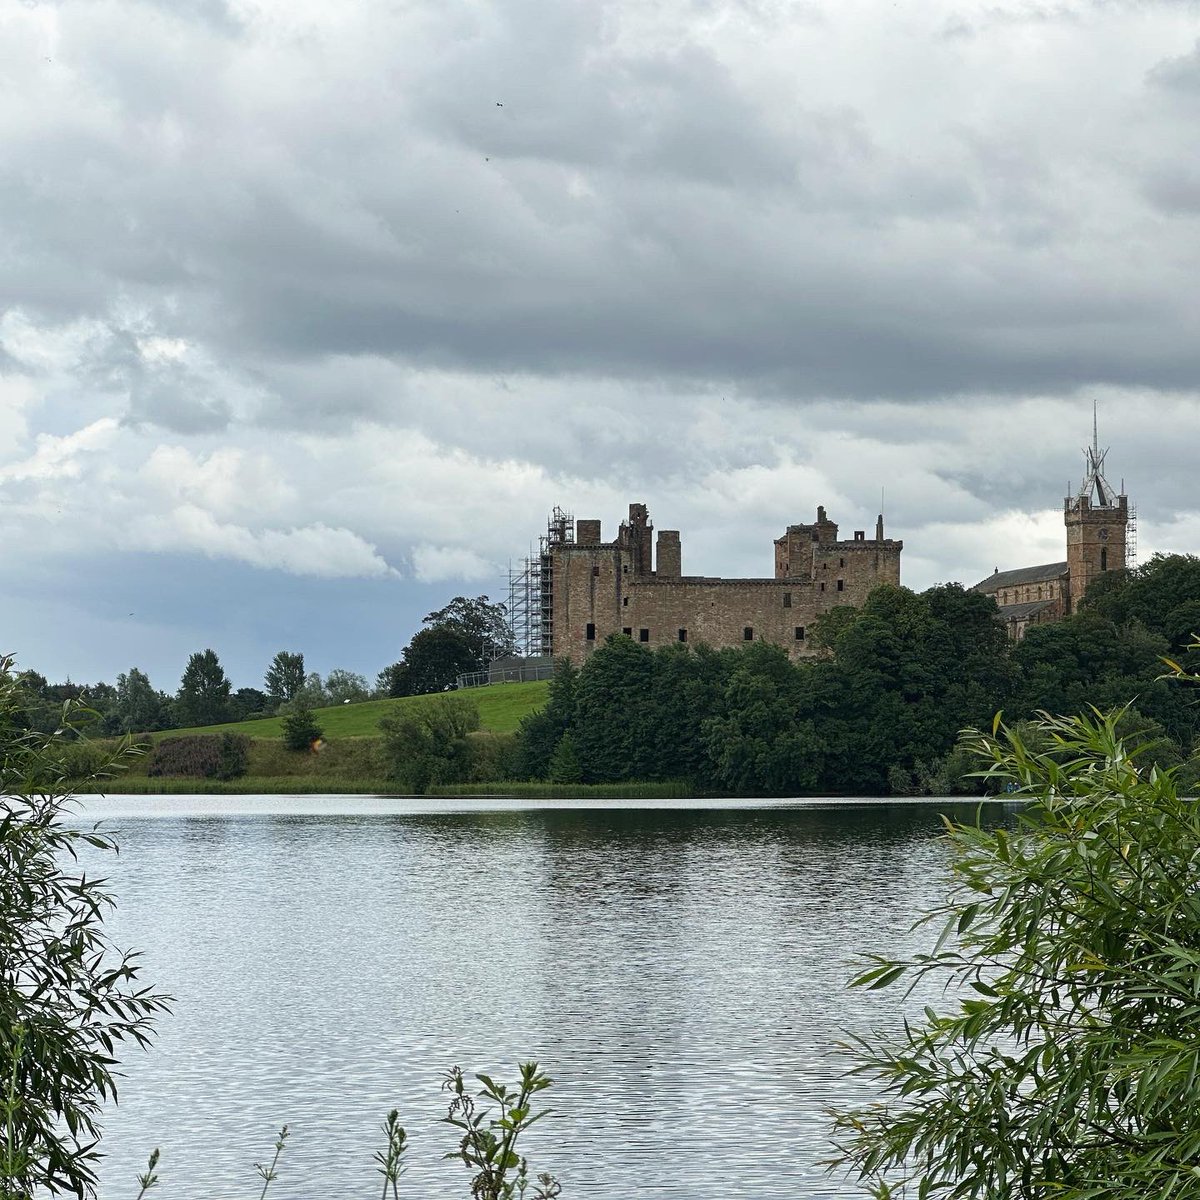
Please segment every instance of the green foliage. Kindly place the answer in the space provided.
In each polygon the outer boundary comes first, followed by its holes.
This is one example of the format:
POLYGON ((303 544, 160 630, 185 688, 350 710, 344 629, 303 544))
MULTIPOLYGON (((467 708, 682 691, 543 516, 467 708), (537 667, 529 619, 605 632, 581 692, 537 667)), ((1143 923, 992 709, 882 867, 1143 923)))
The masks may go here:
MULTIPOLYGON (((1085 607, 1096 615, 1118 626, 1137 624, 1168 641, 1172 655, 1178 656, 1185 653, 1195 634, 1200 631, 1200 556, 1155 554, 1148 562, 1129 572, 1110 572, 1100 576, 1089 588, 1084 601, 1085 607)), ((1190 666, 1193 670, 1200 666, 1200 653, 1190 666)))
POLYGON ((478 645, 462 632, 452 627, 433 627, 421 630, 415 635, 403 652, 404 681, 411 695, 424 695, 445 691, 453 687, 459 675, 481 669, 478 645))
POLYGON ((485 594, 472 599, 464 596, 456 596, 443 608, 427 614, 422 623, 431 629, 450 630, 462 636, 471 649, 476 665, 474 669, 483 670, 491 659, 513 653, 513 638, 507 622, 507 609, 503 603, 491 603, 485 594))
POLYGON ((323 730, 312 715, 311 709, 297 701, 291 711, 282 721, 282 739, 288 750, 296 752, 309 751, 323 735, 323 730))
POLYGON ((929 951, 906 959, 876 958, 854 985, 878 989, 902 981, 944 984, 957 999, 945 1012, 931 1009, 892 1038, 873 1036, 851 1039, 856 1071, 879 1081, 881 1102, 836 1116, 839 1159, 876 1197, 1021 1197, 1030 1200, 1131 1200, 1200 1198, 1200 1088, 1200 998, 1200 900, 1194 866, 1200 854, 1200 807, 1179 795, 1174 776, 1152 764, 1154 738, 1121 737, 1129 715, 1121 711, 1038 719, 1035 744, 997 721, 992 733, 965 737, 990 782, 1025 802, 1014 830, 946 822, 954 889, 923 921, 941 932, 929 951))
POLYGON ((413 694, 410 678, 410 671, 408 665, 401 661, 392 664, 382 669, 377 675, 373 695, 377 698, 395 698, 413 694))
POLYGON ((362 675, 340 668, 335 668, 325 677, 324 686, 330 704, 360 703, 368 699, 371 693, 366 680, 362 675))
POLYGON ((302 653, 282 650, 276 653, 264 676, 264 686, 273 706, 277 708, 280 704, 293 700, 305 683, 304 657, 302 653))
POLYGON ((956 739, 962 726, 985 723, 1001 708, 1018 720, 1042 709, 1084 713, 1092 701, 1107 708, 1133 704, 1126 720, 1145 720, 1161 767, 1183 763, 1184 778, 1200 777, 1200 763, 1187 765, 1188 751, 1200 735, 1200 708, 1160 677, 1167 639, 1137 623, 1120 626, 1093 611, 1033 630, 1015 647, 1008 642, 991 597, 945 584, 918 594, 892 585, 875 588, 861 608, 842 606, 817 621, 823 655, 792 664, 782 648, 759 642, 717 652, 695 644, 650 650, 625 638, 614 638, 593 652, 580 670, 556 676, 546 708, 522 722, 517 762, 520 778, 547 780, 561 740, 570 735, 567 767, 585 783, 687 779, 697 791, 735 795, 856 794, 968 794, 982 789, 956 739))
MULTIPOLYGON (((168 999, 138 985, 137 955, 117 951, 103 931, 102 918, 113 902, 100 881, 74 870, 80 847, 116 851, 114 840, 96 830, 78 831, 63 824, 70 797, 59 752, 62 739, 20 728, 21 695, 11 673, 11 659, 0 659, 0 1029, 0 1197, 19 1200, 47 1191, 89 1194, 94 1190, 101 1104, 116 1097, 116 1050, 124 1043, 148 1044, 155 1015, 165 1010, 168 999)), ((60 714, 62 728, 76 730, 87 715, 78 701, 67 701, 60 714)), ((97 779, 119 770, 132 751, 124 744, 108 757, 97 779)))
POLYGON ((516 755, 518 740, 515 733, 499 733, 479 731, 471 734, 468 740, 469 763, 467 776, 464 781, 488 783, 512 780, 520 777, 516 768, 516 755))
POLYGON ((524 717, 520 723, 515 777, 525 779, 545 778, 559 741, 576 719, 576 694, 579 672, 567 659, 558 662, 549 686, 545 705, 524 717))
POLYGON ((381 697, 433 694, 454 688, 458 676, 484 670, 493 658, 512 652, 513 644, 504 604, 491 604, 486 594, 473 599, 458 595, 441 609, 427 614, 422 623, 425 627, 416 633, 402 652, 400 660, 381 671, 376 679, 375 694, 381 697))
POLYGON ((230 698, 229 713, 231 720, 242 721, 270 715, 273 705, 270 697, 264 692, 256 688, 243 687, 236 690, 230 698))
POLYGON ((231 686, 214 650, 207 649, 191 655, 182 677, 176 703, 179 724, 201 726, 219 723, 227 719, 231 686))
POLYGON ((547 777, 549 782, 559 784, 573 784, 582 782, 582 773, 570 732, 566 732, 559 740, 550 761, 547 777))
POLYGON ((390 767, 391 774, 413 793, 424 793, 430 785, 465 780, 468 776, 472 759, 467 736, 480 726, 479 707, 467 696, 457 693, 412 703, 382 719, 378 724, 383 738, 383 750, 390 767))
POLYGON ((386 1150, 374 1154, 375 1161, 379 1164, 377 1170, 384 1180, 382 1200, 387 1200, 389 1186, 394 1200, 398 1200, 398 1180, 404 1172, 403 1160, 407 1147, 407 1135, 405 1130, 398 1122, 398 1110, 393 1109, 388 1114, 383 1124, 383 1129, 386 1139, 386 1150))
POLYGON ((154 745, 147 768, 147 775, 151 777, 163 776, 231 780, 245 773, 247 769, 250 739, 244 735, 229 733, 170 737, 159 741, 154 745))
POLYGON ((590 656, 575 688, 575 714, 570 729, 583 782, 595 782, 655 778, 655 767, 651 692, 655 663, 653 652, 626 637, 613 636, 590 656))
MULTIPOLYGON (((519 1078, 513 1085, 498 1082, 483 1072, 474 1077, 481 1087, 472 1095, 462 1069, 453 1066, 443 1077, 442 1090, 450 1095, 447 1115, 441 1122, 461 1132, 458 1148, 442 1157, 462 1161, 473 1173, 469 1190, 473 1200, 523 1200, 528 1192, 529 1200, 558 1200, 562 1188, 550 1173, 540 1173, 532 1181, 527 1160, 517 1152, 520 1136, 551 1110, 533 1108, 533 1098, 553 1084, 534 1062, 518 1064, 519 1078), (490 1102, 495 1108, 482 1107, 490 1102)), ((404 1160, 409 1147, 407 1132, 399 1122, 399 1110, 392 1109, 382 1124, 385 1147, 373 1155, 377 1173, 383 1180, 381 1200, 399 1200, 399 1180, 405 1172, 404 1160)), ((291 1134, 286 1123, 276 1135, 270 1162, 253 1164, 254 1173, 262 1184, 257 1196, 264 1200, 271 1185, 281 1176, 280 1162, 291 1134)), ((136 1200, 160 1183, 156 1170, 160 1155, 156 1148, 149 1157, 147 1170, 136 1177, 140 1188, 136 1200)), ((19 1200, 13 1197, 0 1193, 0 1200, 19 1200)))
POLYGON ((112 713, 111 732, 122 733, 148 732, 169 727, 171 723, 170 698, 153 688, 147 675, 135 667, 126 674, 118 674, 116 686, 116 700, 112 713))
MULTIPOLYGON (((523 1196, 530 1185, 527 1161, 516 1152, 519 1136, 551 1110, 545 1108, 534 1111, 532 1098, 553 1082, 540 1071, 536 1062, 520 1063, 520 1081, 516 1087, 499 1083, 482 1073, 475 1076, 482 1087, 474 1098, 468 1091, 463 1073, 458 1067, 452 1068, 444 1078, 443 1089, 452 1095, 449 1112, 444 1122, 463 1132, 458 1151, 446 1158, 459 1158, 473 1173, 471 1195, 478 1200, 509 1200, 523 1196), (497 1110, 481 1109, 476 1100, 492 1101, 497 1110)), ((540 1174, 531 1200, 553 1200, 561 1194, 561 1188, 549 1174, 540 1174)))

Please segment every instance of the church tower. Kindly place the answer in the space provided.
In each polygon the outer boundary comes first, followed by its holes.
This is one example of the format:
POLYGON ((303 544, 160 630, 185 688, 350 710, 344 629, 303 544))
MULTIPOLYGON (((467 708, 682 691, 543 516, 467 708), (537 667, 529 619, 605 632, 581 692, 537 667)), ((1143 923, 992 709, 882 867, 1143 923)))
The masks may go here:
POLYGON ((1069 575, 1069 613, 1077 612, 1089 584, 1098 576, 1108 571, 1125 569, 1126 563, 1127 528, 1129 521, 1128 499, 1123 490, 1118 495, 1103 474, 1107 451, 1099 450, 1097 421, 1094 409, 1093 443, 1086 451, 1086 476, 1078 492, 1065 498, 1064 507, 1069 575))

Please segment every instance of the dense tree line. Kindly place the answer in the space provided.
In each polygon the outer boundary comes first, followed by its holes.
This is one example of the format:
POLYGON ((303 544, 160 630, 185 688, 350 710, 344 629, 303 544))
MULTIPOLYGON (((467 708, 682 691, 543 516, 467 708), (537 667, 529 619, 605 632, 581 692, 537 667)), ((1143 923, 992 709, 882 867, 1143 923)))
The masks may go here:
POLYGON ((1200 558, 1160 555, 1138 570, 1103 578, 1079 614, 1054 625, 1032 628, 1020 643, 1008 642, 991 598, 951 583, 918 594, 892 585, 876 589, 861 608, 834 609, 819 621, 815 633, 824 656, 794 665, 782 649, 765 643, 718 651, 699 646, 672 646, 653 651, 625 637, 613 637, 578 670, 565 665, 555 677, 546 707, 524 720, 514 766, 519 777, 565 782, 684 780, 699 789, 733 794, 908 793, 975 790, 968 761, 955 748, 960 729, 988 726, 997 710, 1016 722, 1042 711, 1069 713, 1128 704, 1127 730, 1153 742, 1156 762, 1180 765, 1196 753, 1200 711, 1184 690, 1162 678, 1165 658, 1187 661, 1186 643, 1200 624, 1200 558))

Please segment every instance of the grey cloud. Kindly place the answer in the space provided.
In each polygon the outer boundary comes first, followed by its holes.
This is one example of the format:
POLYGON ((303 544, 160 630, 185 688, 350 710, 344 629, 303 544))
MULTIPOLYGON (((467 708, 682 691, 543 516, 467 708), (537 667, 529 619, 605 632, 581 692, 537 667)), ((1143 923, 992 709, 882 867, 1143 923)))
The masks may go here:
POLYGON ((1159 168, 1148 175, 1144 183, 1144 191, 1148 199, 1162 211, 1170 215, 1194 215, 1200 212, 1200 172, 1185 164, 1176 164, 1159 168))
MULTIPOLYGON (((968 122, 948 97, 952 125, 884 137, 891 113, 824 100, 819 87, 781 96, 686 37, 674 49, 623 43, 611 33, 619 6, 525 2, 479 12, 451 4, 432 11, 424 38, 389 54, 388 40, 414 31, 382 11, 378 39, 352 73, 339 73, 337 57, 255 42, 281 73, 282 104, 255 93, 242 57, 258 34, 251 25, 233 32, 194 8, 163 14, 141 42, 117 39, 86 6, 66 5, 68 40, 113 122, 102 137, 61 109, 47 137, 24 141, 3 212, 9 225, 33 231, 20 247, 9 301, 59 316, 104 312, 118 292, 130 297, 165 329, 200 342, 238 371, 303 375, 333 357, 475 372, 673 380, 683 387, 731 386, 758 395, 929 398, 980 390, 1025 394, 1104 383, 1183 387, 1200 368, 1191 295, 1172 286, 1179 241, 1163 233, 1142 239, 1146 259, 1133 268, 1106 229, 1144 214, 1120 211, 1102 141, 1064 161, 1062 143, 987 111, 968 122), (305 64, 319 72, 306 95, 296 82, 305 64), (84 162, 88 188, 66 186, 84 162)), ((328 377, 278 390, 263 419, 304 422, 341 411, 377 418, 398 404, 328 377)), ((161 421, 174 393, 195 408, 180 380, 163 379, 130 412, 161 421)), ((183 425, 220 423, 221 406, 204 398, 183 425)), ((1164 184, 1149 198, 1167 211, 1186 211, 1179 185, 1172 210, 1164 184)), ((1026 17, 1064 15, 1053 6, 1021 9, 1026 17)), ((1168 156, 1175 134, 1154 130, 1168 156)))
POLYGON ((132 426, 152 425, 181 434, 211 433, 227 428, 232 415, 230 405, 225 398, 213 394, 210 383, 185 363, 168 358, 157 360, 148 357, 139 346, 137 336, 129 329, 111 326, 90 338, 81 357, 78 370, 80 379, 99 391, 124 398, 123 422, 132 426))
POLYGON ((1176 94, 1191 97, 1200 96, 1200 38, 1189 54, 1167 59, 1155 65, 1147 74, 1147 81, 1154 86, 1176 94))

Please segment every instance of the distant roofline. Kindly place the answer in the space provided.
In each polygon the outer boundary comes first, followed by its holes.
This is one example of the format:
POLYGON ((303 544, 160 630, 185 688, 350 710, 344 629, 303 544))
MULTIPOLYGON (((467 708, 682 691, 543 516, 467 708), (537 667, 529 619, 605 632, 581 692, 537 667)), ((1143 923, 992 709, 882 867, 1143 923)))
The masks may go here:
POLYGON ((988 593, 992 593, 1004 587, 1020 584, 1042 582, 1056 579, 1069 574, 1069 562, 1064 561, 997 572, 973 586, 972 590, 988 593))

